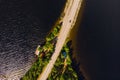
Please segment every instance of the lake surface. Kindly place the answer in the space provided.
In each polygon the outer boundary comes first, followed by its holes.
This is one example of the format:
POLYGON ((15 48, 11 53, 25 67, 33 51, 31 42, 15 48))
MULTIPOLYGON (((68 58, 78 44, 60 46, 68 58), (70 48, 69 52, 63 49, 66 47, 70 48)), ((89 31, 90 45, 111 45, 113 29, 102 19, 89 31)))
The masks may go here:
POLYGON ((31 66, 35 60, 35 57, 34 52, 38 44, 40 44, 44 39, 46 35, 49 31, 54 23, 57 19, 60 14, 60 13, 65 2, 65 0, 58 0, 60 1, 54 0, 0 0, 0 80, 5 80, 7 79, 12 80, 14 79, 19 80, 19 78, 25 74, 31 66))
POLYGON ((120 18, 120 1, 118 0, 86 0, 84 12, 81 24, 78 31, 77 40, 77 48, 79 56, 79 60, 84 72, 87 77, 89 77, 88 80, 120 80, 120 57, 120 18))
MULTIPOLYGON (((51 28, 54 23, 57 19, 61 11, 62 7, 65 2, 65 0, 0 0, 0 80, 5 79, 11 78, 11 80, 14 78, 16 79, 22 76, 30 67, 35 60, 34 52, 38 44, 40 44, 44 39, 44 38, 51 28)), ((89 80, 120 80, 120 57, 120 48, 119 50, 120 42, 120 26, 120 19, 120 1, 118 0, 86 0, 86 1, 82 18, 81 23, 79 27, 78 32, 76 36, 76 43, 77 55, 73 55, 75 56, 79 64, 80 61, 81 68, 84 74, 87 78, 89 80)))

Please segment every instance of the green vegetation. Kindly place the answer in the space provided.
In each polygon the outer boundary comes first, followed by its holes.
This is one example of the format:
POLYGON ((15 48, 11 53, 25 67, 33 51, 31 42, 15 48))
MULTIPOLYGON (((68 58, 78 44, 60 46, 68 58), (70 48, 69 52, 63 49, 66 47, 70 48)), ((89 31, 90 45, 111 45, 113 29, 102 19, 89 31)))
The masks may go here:
POLYGON ((78 80, 78 77, 76 73, 73 69, 71 63, 72 63, 70 55, 70 47, 66 44, 68 43, 67 41, 63 48, 60 55, 59 56, 55 64, 53 69, 52 70, 52 71, 47 80, 78 80), (66 56, 61 53, 65 52, 67 56, 65 57, 66 56))
POLYGON ((38 77, 42 71, 44 67, 48 64, 53 52, 54 52, 55 45, 57 40, 56 39, 60 29, 61 25, 59 24, 55 25, 57 26, 52 30, 52 32, 47 35, 45 44, 42 46, 38 48, 38 50, 40 54, 38 55, 38 59, 36 61, 32 66, 28 72, 20 79, 22 80, 37 80, 38 77))
MULTIPOLYGON (((44 69, 44 67, 48 64, 51 57, 54 51, 55 46, 57 39, 57 37, 61 27, 61 23, 60 23, 56 25, 57 26, 53 28, 52 32, 47 35, 46 40, 43 46, 39 47, 38 49, 39 53, 38 58, 35 63, 34 63, 30 69, 21 79, 22 80, 37 80, 37 79, 40 74, 44 69)), ((66 44, 68 44, 69 40, 67 40, 61 52, 61 53, 58 58, 55 64, 53 69, 52 70, 52 71, 47 80, 78 80, 78 77, 76 73, 73 69, 71 65, 72 61, 71 62, 70 51, 70 47, 66 44)))

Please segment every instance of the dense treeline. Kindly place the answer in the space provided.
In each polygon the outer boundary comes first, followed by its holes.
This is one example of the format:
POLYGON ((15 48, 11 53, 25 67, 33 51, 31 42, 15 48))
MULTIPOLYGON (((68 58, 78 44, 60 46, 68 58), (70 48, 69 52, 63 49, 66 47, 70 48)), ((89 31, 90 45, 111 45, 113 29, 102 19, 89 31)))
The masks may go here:
POLYGON ((53 69, 52 70, 51 74, 49 75, 48 80, 78 80, 78 77, 76 73, 73 69, 71 64, 72 64, 71 58, 70 55, 70 47, 67 45, 68 41, 67 41, 62 50, 61 53, 58 58, 55 64, 53 69))
MULTIPOLYGON (((44 67, 48 64, 51 57, 55 49, 55 45, 57 41, 57 37, 61 27, 62 23, 60 23, 56 25, 57 26, 53 28, 52 32, 47 35, 46 40, 46 41, 37 48, 37 51, 40 53, 37 55, 37 59, 36 61, 31 68, 25 75, 25 76, 22 77, 21 80, 37 80, 37 79, 40 74, 44 69, 44 67)), ((78 77, 76 73, 73 69, 71 63, 72 63, 70 55, 70 49, 69 45, 67 45, 69 41, 70 40, 67 40, 57 60, 55 64, 53 69, 52 70, 51 74, 49 75, 48 80, 78 80, 78 77)))

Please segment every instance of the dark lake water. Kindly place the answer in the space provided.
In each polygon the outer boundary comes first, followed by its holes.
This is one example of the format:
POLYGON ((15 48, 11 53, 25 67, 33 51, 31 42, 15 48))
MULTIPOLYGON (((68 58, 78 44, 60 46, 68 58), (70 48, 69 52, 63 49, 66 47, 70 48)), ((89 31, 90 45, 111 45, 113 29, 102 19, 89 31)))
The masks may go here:
POLYGON ((5 79, 13 80, 14 78, 16 79, 20 77, 25 74, 25 73, 30 67, 35 60, 35 57, 34 52, 38 44, 40 44, 43 40, 46 35, 49 31, 54 23, 57 19, 60 14, 62 8, 65 2, 65 0, 0 0, 0 80, 5 79))
MULTIPOLYGON (((0 0, 0 80, 7 78, 12 78, 11 80, 14 78, 20 77, 29 69, 31 65, 35 60, 34 52, 38 44, 40 44, 49 30, 50 30, 53 24, 59 15, 60 13, 65 0, 0 0)), ((76 36, 77 40, 76 43, 76 47, 78 55, 77 54, 77 59, 80 63, 81 66, 84 73, 88 78, 90 80, 120 80, 120 49, 119 50, 120 44, 120 26, 120 1, 118 0, 86 0, 86 1, 83 14, 80 26, 78 30, 78 35, 76 36)))
POLYGON ((84 12, 81 24, 78 31, 77 40, 77 49, 79 54, 79 58, 78 58, 85 73, 85 75, 87 75, 89 80, 120 80, 120 1, 118 0, 86 0, 84 12))

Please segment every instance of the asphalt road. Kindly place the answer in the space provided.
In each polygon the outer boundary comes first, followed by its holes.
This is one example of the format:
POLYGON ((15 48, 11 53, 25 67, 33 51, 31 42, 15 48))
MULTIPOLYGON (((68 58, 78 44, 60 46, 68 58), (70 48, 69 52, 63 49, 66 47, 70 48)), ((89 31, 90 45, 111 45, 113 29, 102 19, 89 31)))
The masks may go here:
POLYGON ((77 16, 80 9, 81 4, 82 0, 68 0, 68 3, 66 7, 64 12, 65 14, 65 15, 62 21, 63 21, 63 26, 62 24, 61 28, 58 38, 58 42, 57 40, 55 51, 52 56, 51 59, 46 67, 42 73, 42 75, 41 73, 37 80, 46 80, 51 72, 52 69, 54 65, 56 60, 57 60, 57 56, 58 57, 63 46, 67 37, 68 37, 69 33, 73 26, 76 21, 77 16))

